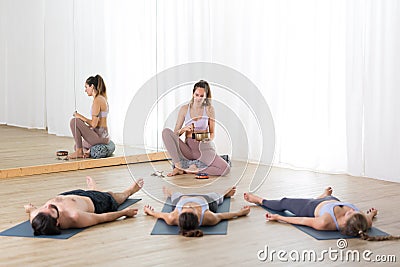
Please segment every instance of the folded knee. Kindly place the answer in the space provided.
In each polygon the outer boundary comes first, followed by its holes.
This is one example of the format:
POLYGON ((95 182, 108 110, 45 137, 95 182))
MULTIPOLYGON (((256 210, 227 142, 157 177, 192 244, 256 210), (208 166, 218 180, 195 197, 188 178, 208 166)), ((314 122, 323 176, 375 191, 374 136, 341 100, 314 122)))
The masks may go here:
POLYGON ((172 134, 174 134, 172 130, 168 128, 164 128, 166 129, 163 129, 162 133, 162 137, 164 138, 171 135, 172 134))
POLYGON ((227 164, 224 172, 223 175, 225 175, 229 174, 229 173, 231 169, 230 165, 228 164, 227 164))
POLYGON ((75 126, 77 122, 77 118, 72 118, 70 121, 70 126, 73 127, 75 126))

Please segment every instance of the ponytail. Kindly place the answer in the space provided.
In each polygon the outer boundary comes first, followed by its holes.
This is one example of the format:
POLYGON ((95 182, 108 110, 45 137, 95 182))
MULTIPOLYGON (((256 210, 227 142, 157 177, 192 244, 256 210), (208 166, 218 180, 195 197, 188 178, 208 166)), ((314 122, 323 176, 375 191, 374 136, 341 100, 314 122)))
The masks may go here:
POLYGON ((89 86, 93 85, 97 92, 97 95, 101 95, 107 99, 106 88, 103 78, 99 75, 97 74, 95 77, 91 76, 88 78, 87 78, 86 82, 89 86))
POLYGON ((95 77, 97 78, 98 82, 97 91, 98 89, 98 94, 101 95, 107 99, 106 88, 106 86, 103 79, 100 75, 97 74, 95 77))
POLYGON ((348 219, 348 220, 345 227, 341 230, 342 234, 350 236, 360 237, 362 239, 368 241, 380 241, 393 240, 400 239, 400 236, 394 236, 390 235, 386 236, 370 236, 366 233, 369 227, 368 228, 368 223, 366 218, 365 215, 364 215, 360 213, 356 213, 348 219))
POLYGON ((203 231, 199 229, 194 229, 196 230, 182 231, 181 229, 180 233, 182 236, 187 237, 202 237, 203 235, 203 231))
POLYGON ((179 216, 179 220, 178 224, 180 228, 180 229, 179 233, 186 237, 199 237, 203 236, 203 232, 199 228, 198 230, 199 225, 199 221, 197 215, 191 212, 184 212, 186 213, 181 213, 179 216))

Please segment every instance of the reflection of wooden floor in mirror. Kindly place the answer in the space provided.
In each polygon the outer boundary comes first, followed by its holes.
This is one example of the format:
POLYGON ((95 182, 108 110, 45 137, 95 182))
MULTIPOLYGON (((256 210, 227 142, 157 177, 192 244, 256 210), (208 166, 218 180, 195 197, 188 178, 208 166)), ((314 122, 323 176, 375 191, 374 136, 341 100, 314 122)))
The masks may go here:
MULTIPOLYGON (((318 241, 288 224, 265 221, 265 210, 253 206, 249 215, 229 222, 227 235, 213 236, 205 236, 201 238, 186 238, 178 236, 151 236, 150 233, 155 223, 155 219, 142 213, 144 205, 150 204, 159 212, 163 205, 140 190, 134 197, 143 199, 133 206, 140 210, 136 218, 107 223, 89 228, 66 240, 37 239, 14 237, 0 237, 0 265, 9 266, 186 266, 256 266, 271 263, 271 256, 264 262, 260 262, 257 258, 258 251, 267 248, 271 251, 286 251, 284 266, 310 266, 309 260, 295 262, 289 259, 289 252, 314 250, 320 256, 323 250, 338 250, 337 240, 318 241)), ((312 197, 320 195, 326 186, 333 186, 335 196, 343 200, 355 203, 360 209, 365 210, 374 206, 380 211, 374 223, 377 228, 392 234, 400 235, 398 205, 400 201, 400 184, 365 178, 353 177, 345 175, 331 175, 274 168, 265 182, 256 193, 262 196, 273 198, 280 198, 284 196, 299 197, 312 197)), ((23 205, 31 202, 36 205, 42 204, 48 199, 63 191, 79 188, 85 188, 85 178, 88 174, 96 180, 99 188, 116 191, 122 190, 132 183, 132 179, 126 166, 119 166, 31 176, 27 179, 23 177, 0 180, 0 205, 1 209, 0 224, 0 232, 28 219, 23 210, 23 205)), ((400 241, 370 242, 357 239, 347 239, 348 247, 341 251, 358 251, 361 255, 360 262, 340 260, 325 254, 325 259, 318 264, 340 266, 344 263, 348 266, 366 266, 361 254, 368 249, 373 253, 370 258, 380 255, 395 255, 399 261, 400 241)), ((145 191, 152 193, 160 179, 150 175, 154 169, 147 164, 133 164, 129 165, 136 177, 145 177, 145 191)), ((237 210, 246 204, 242 197, 252 176, 245 174, 238 184, 237 194, 231 201, 231 211, 237 210)), ((189 175, 166 179, 177 184, 195 187, 206 182, 189 175)), ((227 178, 233 182, 241 176, 239 166, 234 162, 232 171, 227 178)), ((155 162, 153 168, 166 171, 171 170, 167 161, 155 162)), ((225 188, 214 184, 210 190, 223 192, 225 188)), ((281 263, 275 252, 272 263, 281 263)), ((396 266, 386 262, 383 266, 396 266)))
MULTIPOLYGON (((105 159, 78 159, 66 161, 57 159, 56 154, 56 150, 66 150, 72 152, 74 144, 73 138, 69 137, 62 137, 47 133, 45 130, 23 128, 4 125, 0 125, 0 160, 0 178, 20 176, 71 170, 126 164, 126 162, 137 162, 146 161, 147 157, 144 151, 139 149, 135 150, 129 149, 136 154, 125 158, 124 153, 123 146, 117 145, 113 156, 105 159)), ((151 160, 155 160, 165 158, 164 153, 151 153, 149 156, 151 160)))

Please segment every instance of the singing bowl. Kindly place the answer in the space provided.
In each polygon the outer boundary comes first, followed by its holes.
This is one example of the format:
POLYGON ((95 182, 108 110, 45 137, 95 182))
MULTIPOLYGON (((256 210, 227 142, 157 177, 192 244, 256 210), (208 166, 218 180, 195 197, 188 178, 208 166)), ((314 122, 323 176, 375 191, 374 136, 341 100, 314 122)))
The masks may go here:
POLYGON ((206 141, 210 140, 210 133, 208 132, 203 132, 199 133, 194 133, 194 139, 197 141, 206 141))
POLYGON ((68 151, 60 150, 56 152, 56 154, 58 157, 67 156, 68 156, 68 151))

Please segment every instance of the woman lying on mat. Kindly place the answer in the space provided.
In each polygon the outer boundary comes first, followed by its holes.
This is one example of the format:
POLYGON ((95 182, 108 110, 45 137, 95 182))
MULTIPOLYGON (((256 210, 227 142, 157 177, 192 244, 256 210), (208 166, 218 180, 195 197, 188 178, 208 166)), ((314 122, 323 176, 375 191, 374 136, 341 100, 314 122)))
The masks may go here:
POLYGON ((187 104, 182 106, 179 111, 177 120, 174 131, 166 127, 162 133, 163 142, 174 164, 174 169, 168 176, 180 175, 184 173, 195 173, 202 172, 218 176, 226 175, 230 170, 230 165, 216 153, 212 141, 214 139, 215 119, 215 113, 214 108, 211 103, 211 92, 209 84, 205 80, 201 80, 194 85, 192 92, 192 100, 187 104), (186 160, 198 160, 206 166, 201 168, 194 164, 186 168, 181 163, 186 160), (207 141, 198 141, 191 136, 195 133, 204 133, 209 133, 207 141), (185 137, 185 143, 179 138, 183 133, 185 137))
POLYGON ((323 194, 316 198, 305 199, 283 198, 280 200, 268 200, 249 193, 244 193, 244 199, 249 202, 261 205, 271 210, 279 211, 283 211, 287 210, 293 213, 297 217, 287 217, 276 214, 266 213, 267 220, 272 221, 281 221, 293 224, 309 226, 317 230, 339 230, 343 235, 354 236, 360 236, 363 240, 375 241, 399 239, 400 237, 396 236, 380 236, 374 237, 368 236, 366 232, 372 225, 372 219, 376 216, 378 211, 374 208, 369 209, 365 214, 357 209, 353 204, 345 202, 340 202, 340 200, 332 195, 332 187, 327 187, 323 194))
POLYGON ((113 221, 123 216, 132 217, 136 215, 138 210, 129 207, 119 211, 117 211, 118 206, 124 202, 129 197, 141 189, 143 185, 143 180, 141 179, 134 183, 124 191, 120 193, 107 192, 103 192, 96 190, 96 184, 91 177, 87 177, 88 190, 75 190, 63 193, 54 198, 49 200, 42 206, 37 208, 31 204, 25 205, 25 210, 29 215, 30 221, 35 235, 56 235, 61 233, 60 229, 77 228, 82 228, 106 222, 113 221))
POLYGON ((206 226, 216 225, 222 220, 228 220, 236 217, 245 216, 250 212, 249 206, 243 207, 240 211, 232 212, 216 213, 218 206, 222 204, 224 198, 233 196, 236 191, 236 187, 231 187, 224 196, 217 193, 202 194, 196 195, 197 194, 184 195, 178 192, 173 193, 168 189, 164 187, 164 192, 167 197, 171 197, 171 202, 175 207, 173 211, 169 213, 159 212, 155 212, 151 206, 147 205, 143 208, 145 213, 156 218, 162 219, 169 225, 178 225, 180 228, 180 234, 187 237, 198 237, 203 236, 203 232, 197 227, 208 225, 206 226))
POLYGON ((108 144, 110 140, 107 127, 107 117, 109 110, 107 99, 105 83, 100 75, 96 75, 95 77, 92 76, 87 79, 85 83, 85 91, 87 95, 93 97, 93 103, 91 109, 91 119, 87 118, 75 111, 74 117, 70 122, 70 126, 75 142, 75 152, 71 154, 68 158, 72 159, 79 158, 89 157, 90 153, 89 150, 91 146, 98 144, 108 144))

